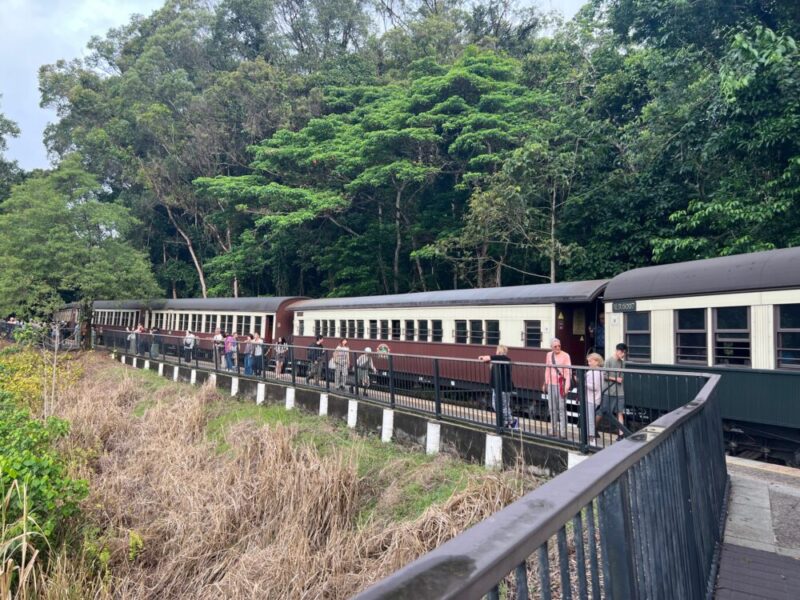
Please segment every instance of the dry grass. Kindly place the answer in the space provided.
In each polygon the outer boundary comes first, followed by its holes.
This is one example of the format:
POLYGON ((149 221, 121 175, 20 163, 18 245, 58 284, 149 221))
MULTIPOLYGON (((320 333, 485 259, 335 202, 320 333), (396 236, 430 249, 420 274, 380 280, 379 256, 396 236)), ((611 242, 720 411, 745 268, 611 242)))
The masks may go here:
MULTIPOLYGON (((409 520, 388 522, 381 510, 365 513, 365 507, 396 503, 403 489, 392 485, 392 472, 359 476, 359 444, 323 448, 304 440, 298 425, 238 423, 224 431, 224 453, 218 440, 207 435, 207 425, 224 404, 214 389, 151 381, 148 374, 123 369, 104 359, 90 356, 85 359, 85 376, 62 395, 57 412, 73 424, 66 451, 76 458, 76 473, 89 479, 91 491, 83 509, 89 522, 95 525, 93 545, 103 549, 102 568, 112 575, 89 576, 62 561, 39 586, 44 598, 70 598, 54 592, 55 587, 83 589, 86 596, 126 598, 347 598, 514 500, 521 492, 518 479, 508 474, 479 473, 443 503, 436 504, 409 520)), ((418 477, 420 486, 425 486, 437 464, 429 463, 418 477)))

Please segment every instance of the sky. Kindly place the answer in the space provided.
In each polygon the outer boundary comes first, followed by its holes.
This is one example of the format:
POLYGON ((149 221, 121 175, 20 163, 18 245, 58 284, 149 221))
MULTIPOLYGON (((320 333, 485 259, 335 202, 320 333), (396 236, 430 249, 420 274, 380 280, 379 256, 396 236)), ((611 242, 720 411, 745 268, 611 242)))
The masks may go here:
MULTIPOLYGON (((134 13, 147 15, 163 4, 165 0, 0 0, 0 112, 17 124, 21 130, 21 137, 8 139, 7 159, 16 160, 23 169, 46 168, 50 166, 42 140, 45 125, 57 119, 54 111, 39 108, 38 70, 41 65, 51 64, 60 59, 82 58, 87 54, 86 45, 93 35, 103 36, 109 29, 127 23, 134 13)), ((537 0, 536 4, 545 11, 558 10, 569 19, 586 0, 537 0)))

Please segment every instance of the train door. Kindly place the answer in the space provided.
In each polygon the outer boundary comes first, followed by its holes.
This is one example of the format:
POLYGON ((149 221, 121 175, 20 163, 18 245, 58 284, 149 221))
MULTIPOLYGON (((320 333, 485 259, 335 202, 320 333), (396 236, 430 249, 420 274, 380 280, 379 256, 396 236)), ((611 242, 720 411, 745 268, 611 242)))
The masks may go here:
POLYGON ((587 354, 595 349, 595 338, 596 326, 602 307, 601 303, 595 301, 590 303, 556 304, 556 321, 555 336, 561 340, 563 350, 569 354, 573 364, 584 365, 587 354))

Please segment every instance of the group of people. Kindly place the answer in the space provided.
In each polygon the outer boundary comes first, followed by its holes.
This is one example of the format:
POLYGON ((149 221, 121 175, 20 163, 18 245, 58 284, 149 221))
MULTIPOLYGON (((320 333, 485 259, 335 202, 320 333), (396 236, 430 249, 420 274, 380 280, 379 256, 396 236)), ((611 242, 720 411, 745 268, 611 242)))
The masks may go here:
MULTIPOLYGON (((625 431, 624 424, 625 401, 623 369, 628 348, 624 343, 617 344, 614 353, 606 359, 597 352, 590 352, 586 360, 588 367, 581 375, 574 372, 569 354, 562 349, 561 341, 554 337, 551 341, 551 349, 546 356, 542 392, 547 396, 550 425, 548 434, 560 437, 567 437, 567 396, 579 377, 583 377, 583 387, 586 399, 586 426, 590 445, 596 443, 597 430, 600 420, 606 417, 619 423, 617 429, 621 432, 625 431)), ((492 410, 502 412, 502 419, 505 427, 518 428, 518 421, 511 413, 511 397, 513 390, 511 364, 506 346, 498 345, 495 354, 479 356, 478 360, 491 363, 492 410)))
MULTIPOLYGON (((333 351, 331 357, 327 360, 327 352, 323 345, 324 339, 322 335, 317 335, 314 342, 310 345, 307 351, 308 367, 306 378, 306 383, 313 383, 318 386, 329 369, 334 373, 334 389, 343 390, 347 387, 349 373, 351 366, 351 353, 346 339, 342 339, 333 351)), ((362 391, 366 397, 371 384, 370 373, 375 373, 376 369, 372 357, 372 351, 371 347, 366 347, 363 352, 355 361, 355 378, 356 384, 362 391)))

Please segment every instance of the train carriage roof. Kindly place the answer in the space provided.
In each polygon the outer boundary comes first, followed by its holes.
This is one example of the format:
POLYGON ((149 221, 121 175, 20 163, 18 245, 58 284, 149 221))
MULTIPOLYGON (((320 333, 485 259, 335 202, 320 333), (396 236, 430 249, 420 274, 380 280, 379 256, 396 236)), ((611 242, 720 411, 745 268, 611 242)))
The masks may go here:
POLYGON ((301 299, 301 297, 244 297, 242 298, 213 298, 179 299, 133 300, 109 301, 95 301, 94 310, 157 310, 235 312, 270 313, 276 312, 284 302, 301 299))
POLYGON ((607 301, 619 300, 687 296, 795 288, 800 288, 800 247, 791 248, 640 268, 620 274, 609 282, 604 295, 607 301))
POLYGON ((339 309, 361 309, 448 306, 505 305, 543 304, 562 303, 578 303, 591 301, 598 297, 605 287, 607 280, 595 280, 591 281, 565 282, 558 283, 501 287, 424 292, 377 296, 350 297, 307 300, 299 301, 291 308, 296 311, 305 311, 339 309))

